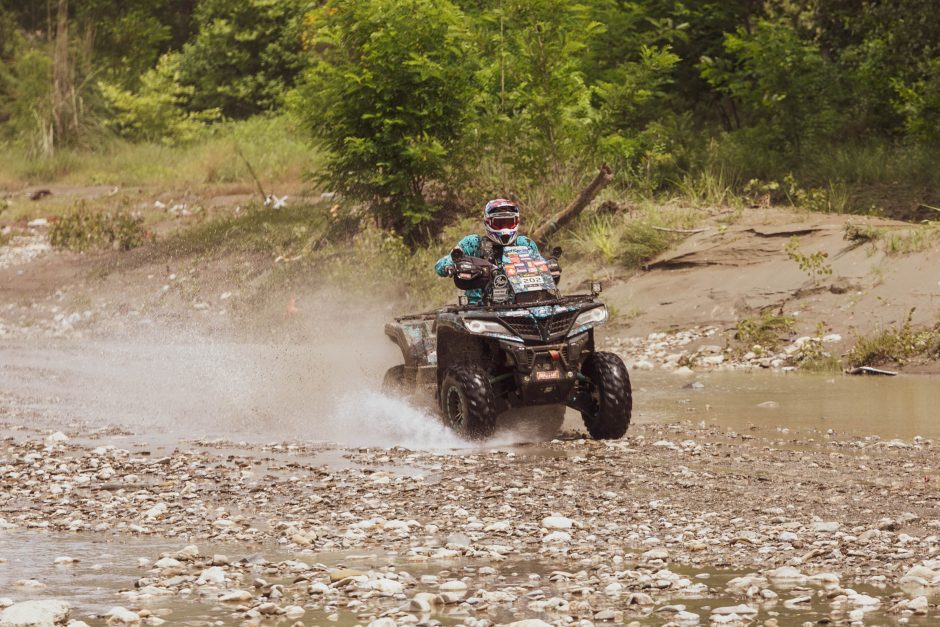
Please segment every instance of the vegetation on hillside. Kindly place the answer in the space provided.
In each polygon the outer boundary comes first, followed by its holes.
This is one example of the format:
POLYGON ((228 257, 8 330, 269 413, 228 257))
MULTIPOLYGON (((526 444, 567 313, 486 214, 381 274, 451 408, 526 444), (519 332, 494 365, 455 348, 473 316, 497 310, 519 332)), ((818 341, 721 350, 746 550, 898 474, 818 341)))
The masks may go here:
MULTIPOLYGON (((241 124, 277 120, 304 130, 253 155, 262 160, 305 141, 303 168, 332 189, 369 207, 382 225, 407 236, 440 231, 456 211, 492 194, 515 194, 538 212, 565 200, 604 161, 616 170, 615 189, 638 197, 678 192, 707 204, 741 197, 755 203, 786 202, 824 211, 883 211, 914 220, 936 219, 938 173, 932 155, 940 139, 940 15, 928 0, 878 2, 762 0, 641 0, 277 0, 48 0, 44 2, 0 1, 0 186, 51 180, 87 173, 89 160, 130 155, 180 154, 236 136, 241 124)), ((233 157, 222 169, 173 167, 167 173, 218 180, 239 167, 233 157)), ((126 172, 104 163, 101 179, 119 183, 153 179, 131 163, 126 172)), ((234 155, 237 139, 218 151, 234 155)))

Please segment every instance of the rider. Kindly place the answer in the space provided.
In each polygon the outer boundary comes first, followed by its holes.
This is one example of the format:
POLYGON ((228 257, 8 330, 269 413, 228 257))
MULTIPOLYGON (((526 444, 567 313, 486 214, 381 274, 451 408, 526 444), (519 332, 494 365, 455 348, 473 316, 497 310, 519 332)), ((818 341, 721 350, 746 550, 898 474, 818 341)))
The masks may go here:
MULTIPOLYGON (((467 256, 482 258, 496 265, 501 261, 504 247, 513 245, 528 247, 536 257, 541 257, 536 243, 530 239, 517 233, 520 222, 520 213, 518 207, 510 200, 500 198, 489 201, 485 206, 483 212, 483 221, 486 233, 485 237, 475 234, 469 235, 460 240, 457 246, 467 256)), ((450 253, 441 258, 435 265, 435 272, 442 277, 454 276, 454 265, 450 253)), ((483 291, 479 289, 465 291, 470 304, 479 304, 483 297, 483 291)))

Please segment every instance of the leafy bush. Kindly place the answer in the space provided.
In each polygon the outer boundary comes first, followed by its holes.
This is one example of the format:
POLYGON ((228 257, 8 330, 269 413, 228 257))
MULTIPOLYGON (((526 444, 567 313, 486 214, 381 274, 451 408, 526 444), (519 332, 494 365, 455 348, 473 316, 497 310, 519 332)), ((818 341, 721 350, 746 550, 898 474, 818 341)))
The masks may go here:
POLYGON ((781 334, 791 334, 795 321, 792 317, 781 314, 776 314, 770 311, 764 311, 758 319, 747 318, 738 322, 733 338, 738 344, 736 352, 741 354, 754 350, 756 345, 763 351, 774 351, 782 342, 781 334))
POLYGON ((430 219, 435 211, 425 200, 425 187, 429 182, 447 180, 459 164, 457 157, 470 117, 475 95, 473 55, 469 47, 464 14, 447 0, 333 0, 312 16, 308 38, 317 55, 295 98, 294 108, 324 152, 324 171, 321 176, 334 190, 370 202, 384 224, 404 231, 430 219))
POLYGON ((918 329, 913 326, 912 321, 914 310, 912 309, 902 323, 897 327, 884 329, 870 336, 858 338, 855 345, 847 356, 847 363, 852 367, 869 366, 878 366, 888 364, 897 364, 902 365, 918 357, 924 357, 934 359, 940 358, 940 320, 932 327, 918 329))
POLYGON ((217 109, 189 113, 184 107, 196 91, 193 87, 182 85, 180 81, 180 58, 178 54, 170 53, 161 57, 156 67, 148 71, 141 77, 139 90, 135 93, 102 81, 99 86, 106 100, 114 111, 114 116, 107 123, 123 136, 133 140, 159 142, 167 144, 188 143, 196 139, 209 123, 221 117, 217 109))
POLYGON ((112 213, 102 213, 89 210, 81 203, 77 208, 53 223, 50 230, 50 244, 54 247, 80 252, 110 247, 123 252, 143 245, 148 236, 143 227, 143 218, 120 211, 112 213))
POLYGON ((201 0, 194 6, 195 36, 181 49, 179 66, 182 83, 193 90, 189 100, 191 111, 220 110, 228 117, 242 118, 281 106, 287 93, 306 64, 306 55, 303 48, 303 25, 308 12, 321 3, 314 0, 201 0))

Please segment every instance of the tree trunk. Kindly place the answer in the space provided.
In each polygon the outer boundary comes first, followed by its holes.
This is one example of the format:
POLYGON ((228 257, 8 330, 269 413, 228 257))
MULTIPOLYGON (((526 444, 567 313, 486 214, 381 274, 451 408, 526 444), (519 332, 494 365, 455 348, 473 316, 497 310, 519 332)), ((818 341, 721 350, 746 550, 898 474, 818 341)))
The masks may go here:
POLYGON ((544 244, 545 240, 565 224, 580 214, 593 200, 602 189, 612 180, 613 170, 605 163, 594 179, 578 196, 575 200, 564 209, 553 216, 539 227, 529 236, 539 244, 544 244))
POLYGON ((56 32, 53 65, 52 114, 52 142, 48 150, 52 151, 58 146, 64 143, 69 134, 69 130, 73 122, 73 111, 71 111, 73 102, 72 85, 69 60, 68 7, 68 0, 58 0, 56 23, 56 32))

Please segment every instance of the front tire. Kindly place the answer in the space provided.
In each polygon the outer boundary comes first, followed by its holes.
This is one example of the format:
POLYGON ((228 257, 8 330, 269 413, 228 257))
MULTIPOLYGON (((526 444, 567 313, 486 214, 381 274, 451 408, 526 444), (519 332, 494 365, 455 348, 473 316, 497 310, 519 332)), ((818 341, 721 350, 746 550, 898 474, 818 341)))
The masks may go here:
POLYGON ((581 411, 584 424, 593 439, 619 439, 625 434, 630 423, 632 410, 632 391, 628 371, 620 357, 612 353, 602 352, 594 352, 586 359, 581 371, 590 381, 589 387, 590 397, 589 411, 581 411))
POLYGON ((440 401, 442 414, 446 422, 463 437, 472 440, 482 440, 491 436, 495 431, 497 413, 495 396, 487 374, 480 366, 468 364, 450 366, 445 375, 441 387, 440 401))

